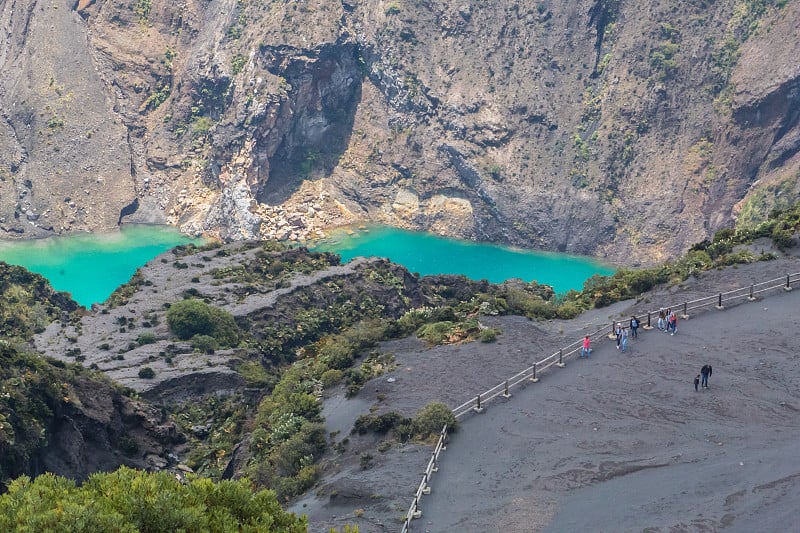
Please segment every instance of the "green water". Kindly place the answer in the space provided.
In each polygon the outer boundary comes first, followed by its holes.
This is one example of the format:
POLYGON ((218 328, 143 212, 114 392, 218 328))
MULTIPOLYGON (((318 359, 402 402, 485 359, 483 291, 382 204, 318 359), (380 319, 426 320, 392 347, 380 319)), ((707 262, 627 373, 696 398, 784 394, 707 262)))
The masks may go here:
POLYGON ((0 261, 22 266, 47 278, 55 289, 71 293, 74 300, 86 307, 102 302, 120 285, 127 282, 138 268, 161 253, 181 244, 202 242, 181 234, 174 228, 164 226, 130 225, 117 232, 106 234, 84 234, 30 241, 0 242, 0 261))
POLYGON ((313 246, 314 250, 340 253, 344 262, 358 256, 369 256, 384 257, 407 267, 410 271, 422 274, 463 274, 469 278, 477 280, 483 279, 497 283, 513 278, 534 281, 552 286, 558 294, 572 289, 581 290, 585 280, 595 274, 608 275, 614 272, 614 268, 590 258, 563 254, 542 252, 507 247, 491 244, 449 239, 426 233, 408 231, 382 226, 374 226, 361 231, 338 230, 313 246))

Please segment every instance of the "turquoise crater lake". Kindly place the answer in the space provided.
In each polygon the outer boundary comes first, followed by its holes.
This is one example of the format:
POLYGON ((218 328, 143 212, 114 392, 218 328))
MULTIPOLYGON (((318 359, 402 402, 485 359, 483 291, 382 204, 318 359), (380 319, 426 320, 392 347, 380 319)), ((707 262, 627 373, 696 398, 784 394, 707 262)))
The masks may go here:
POLYGON ((328 251, 338 253, 345 262, 357 256, 382 257, 403 265, 411 271, 424 275, 433 274, 462 274, 469 278, 477 280, 484 279, 497 284, 513 277, 552 286, 557 293, 583 289, 584 281, 595 274, 609 275, 614 273, 614 268, 591 258, 564 254, 534 251, 508 247, 492 244, 450 239, 427 233, 409 231, 383 226, 372 226, 361 230, 343 229, 335 230, 326 238, 315 243, 311 248, 317 251, 328 251))
POLYGON ((137 269, 161 253, 181 244, 203 242, 182 234, 177 229, 167 226, 131 225, 122 227, 121 231, 107 234, 83 234, 28 241, 0 241, 0 260, 10 264, 22 266, 47 278, 56 290, 69 292, 75 301, 86 307, 105 301, 117 287, 129 281, 137 269))

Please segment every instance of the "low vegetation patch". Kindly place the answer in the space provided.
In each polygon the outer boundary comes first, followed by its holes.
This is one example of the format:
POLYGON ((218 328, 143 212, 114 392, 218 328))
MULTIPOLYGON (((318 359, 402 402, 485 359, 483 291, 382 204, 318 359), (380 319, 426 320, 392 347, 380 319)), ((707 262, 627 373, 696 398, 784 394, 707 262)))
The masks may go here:
POLYGON ((20 531, 19 526, 25 524, 25 531, 117 531, 124 532, 147 531, 157 532, 176 531, 265 532, 306 533, 308 525, 306 518, 282 511, 273 491, 266 490, 254 491, 248 480, 213 482, 207 479, 193 478, 183 484, 168 472, 149 473, 122 467, 115 472, 94 474, 79 487, 72 480, 46 473, 33 480, 24 475, 11 483, 6 494, 0 496, 0 531, 20 531))
POLYGON ((167 321, 171 331, 184 340, 188 340, 198 335, 206 335, 213 338, 221 347, 235 346, 238 342, 240 333, 232 315, 224 310, 211 306, 200 300, 194 299, 187 299, 172 304, 167 312, 167 321))

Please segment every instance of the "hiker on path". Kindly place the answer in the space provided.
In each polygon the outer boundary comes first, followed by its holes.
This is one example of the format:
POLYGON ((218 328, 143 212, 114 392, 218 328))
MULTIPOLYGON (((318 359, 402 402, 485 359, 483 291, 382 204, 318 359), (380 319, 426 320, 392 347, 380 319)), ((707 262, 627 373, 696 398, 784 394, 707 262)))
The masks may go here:
POLYGON ((623 329, 621 335, 621 351, 624 353, 626 350, 628 338, 628 333, 627 329, 623 329))
POLYGON ((697 392, 698 390, 698 386, 700 382, 700 374, 698 374, 694 379, 694 387, 697 392))
POLYGON ((671 335, 675 334, 677 330, 677 314, 673 312, 669 315, 668 328, 669 329, 671 330, 671 335))
POLYGON ((620 349, 621 340, 622 334, 623 329, 622 331, 621 323, 618 322, 615 327, 616 345, 616 349, 620 349))
POLYGON ((659 311, 659 315, 657 325, 658 329, 664 331, 666 330, 666 315, 665 311, 662 307, 659 311))
POLYGON ((589 334, 584 337, 580 358, 586 357, 588 359, 590 356, 591 349, 590 345, 591 343, 589 334))
POLYGON ((701 383, 704 388, 708 388, 708 379, 712 372, 712 368, 710 364, 705 364, 701 369, 701 383))
POLYGON ((638 336, 638 331, 639 323, 638 319, 634 316, 632 316, 630 321, 631 337, 633 338, 637 338, 638 336))

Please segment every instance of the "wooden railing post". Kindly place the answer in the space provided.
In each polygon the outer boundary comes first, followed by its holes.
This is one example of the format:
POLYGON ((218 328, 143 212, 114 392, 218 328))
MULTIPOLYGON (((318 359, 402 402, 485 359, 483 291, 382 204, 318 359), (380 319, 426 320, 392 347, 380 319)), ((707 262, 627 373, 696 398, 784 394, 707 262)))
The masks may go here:
POLYGON ((426 471, 423 476, 423 487, 422 494, 427 495, 431 494, 431 489, 430 487, 428 474, 426 471))
POLYGON ((560 349, 559 352, 559 360, 556 364, 559 368, 563 368, 565 365, 565 363, 563 361, 563 349, 560 349))
POLYGON ((481 396, 479 393, 476 398, 476 406, 472 409, 477 413, 481 413, 483 412, 483 408, 481 405, 481 396))
POLYGON ((532 375, 530 379, 531 382, 533 383, 537 383, 539 380, 536 373, 536 363, 534 363, 532 367, 532 375))

